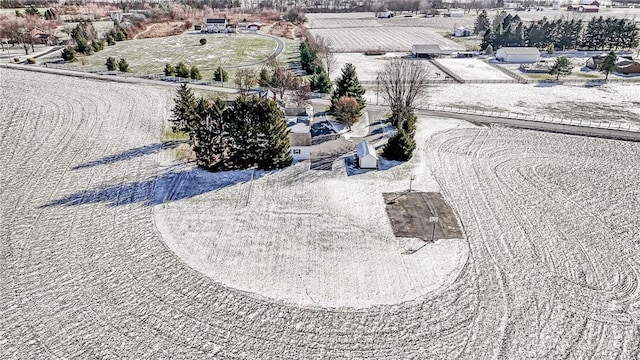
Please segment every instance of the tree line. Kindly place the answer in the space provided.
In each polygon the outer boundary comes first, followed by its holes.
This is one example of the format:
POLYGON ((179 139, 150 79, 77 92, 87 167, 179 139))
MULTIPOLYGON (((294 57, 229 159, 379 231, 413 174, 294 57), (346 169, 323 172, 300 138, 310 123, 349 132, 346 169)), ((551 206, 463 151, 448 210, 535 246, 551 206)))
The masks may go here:
POLYGON ((485 10, 479 14, 475 24, 475 31, 480 32, 484 31, 481 49, 486 50, 490 45, 492 49, 508 46, 527 46, 542 49, 552 47, 556 49, 602 50, 623 49, 637 48, 639 42, 638 29, 634 21, 629 19, 623 19, 596 17, 587 22, 580 19, 574 19, 568 20, 558 19, 551 21, 545 18, 527 25, 522 21, 518 15, 513 16, 504 12, 498 13, 490 25, 485 10))
POLYGON ((281 168, 291 165, 292 161, 287 125, 284 115, 273 100, 250 96, 242 95, 232 101, 226 101, 219 98, 209 99, 196 96, 184 83, 177 91, 171 122, 173 130, 188 133, 196 158, 196 162, 199 167, 209 170, 216 171, 251 168, 255 167, 267 170, 281 168))

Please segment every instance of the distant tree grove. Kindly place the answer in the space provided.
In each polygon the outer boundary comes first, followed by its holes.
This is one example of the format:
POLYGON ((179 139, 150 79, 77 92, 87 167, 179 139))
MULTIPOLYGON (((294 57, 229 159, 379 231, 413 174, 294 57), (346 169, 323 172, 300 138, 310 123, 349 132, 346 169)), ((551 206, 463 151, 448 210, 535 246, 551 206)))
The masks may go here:
POLYGON ((187 133, 196 156, 197 166, 214 171, 252 168, 254 167, 267 170, 281 168, 291 165, 290 145, 286 121, 282 112, 272 99, 262 99, 256 96, 240 96, 233 101, 228 102, 219 98, 207 99, 195 96, 189 87, 184 84, 178 89, 173 110, 172 124, 173 130, 187 133))
MULTIPOLYGON (((579 19, 564 20, 558 19, 551 21, 545 18, 527 25, 522 21, 518 15, 513 16, 503 12, 496 15, 493 22, 493 26, 488 28, 484 33, 481 49, 485 50, 490 44, 494 50, 504 46, 526 46, 547 49, 551 44, 557 50, 569 49, 594 50, 629 49, 637 47, 639 42, 638 29, 633 19, 623 19, 596 17, 587 22, 579 19)), ((485 23, 484 18, 478 22, 485 23)), ((478 31, 483 26, 477 26, 478 31)))

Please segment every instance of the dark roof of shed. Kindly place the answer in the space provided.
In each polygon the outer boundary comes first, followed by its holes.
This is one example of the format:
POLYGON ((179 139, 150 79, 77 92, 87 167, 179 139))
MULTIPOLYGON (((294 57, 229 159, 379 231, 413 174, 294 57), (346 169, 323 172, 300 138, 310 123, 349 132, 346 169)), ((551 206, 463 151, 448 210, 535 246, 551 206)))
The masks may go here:
POLYGON ((288 108, 284 108, 284 112, 285 116, 308 116, 306 108, 302 107, 290 107, 288 108))
POLYGON ((311 134, 309 133, 291 133, 289 134, 290 146, 311 146, 311 134))
POLYGON ((210 18, 206 19, 206 21, 207 24, 216 23, 224 23, 226 22, 226 18, 210 18))

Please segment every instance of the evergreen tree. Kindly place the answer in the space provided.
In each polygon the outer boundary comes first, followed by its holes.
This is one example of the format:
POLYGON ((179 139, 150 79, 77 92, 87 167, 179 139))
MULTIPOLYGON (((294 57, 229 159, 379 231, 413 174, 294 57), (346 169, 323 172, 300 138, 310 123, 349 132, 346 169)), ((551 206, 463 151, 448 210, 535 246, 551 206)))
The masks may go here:
POLYGON ((488 29, 490 28, 491 24, 487 14, 486 10, 483 9, 479 14, 476 19, 474 25, 474 32, 480 34, 478 33, 483 33, 488 29))
POLYGON ((262 87, 266 88, 271 87, 271 78, 269 72, 266 68, 262 68, 259 74, 259 86, 262 87))
POLYGON ((496 39, 495 32, 491 29, 487 29, 484 34, 483 39, 481 44, 481 48, 482 50, 486 50, 489 46, 491 46, 493 50, 496 45, 494 44, 496 39))
POLYGON ((97 38, 97 32, 91 21, 80 21, 80 23, 72 30, 71 34, 71 38, 77 42, 81 39, 88 41, 93 40, 97 38))
POLYGON ((269 99, 260 101, 257 97, 253 97, 258 100, 256 116, 254 122, 256 126, 257 142, 258 146, 256 164, 258 168, 268 170, 286 167, 292 165, 292 158, 290 148, 289 132, 286 120, 283 114, 274 101, 269 99))
POLYGON ((177 95, 174 101, 175 105, 172 111, 173 116, 171 119, 172 127, 173 131, 177 131, 190 133, 196 129, 197 122, 198 118, 197 113, 197 100, 191 89, 186 84, 182 84, 177 91, 177 95))
POLYGON ((113 57, 108 57, 105 64, 107 68, 108 71, 114 71, 118 68, 118 64, 116 59, 113 57))
POLYGON ((189 69, 185 63, 181 62, 180 62, 176 65, 175 70, 175 76, 183 78, 189 78, 190 74, 190 73, 189 69))
POLYGON ((120 59, 118 63, 118 67, 119 71, 124 72, 129 72, 129 66, 125 59, 123 58, 121 59, 120 59))
POLYGON ((76 50, 72 47, 69 46, 62 51, 61 55, 64 61, 67 62, 74 62, 78 61, 77 57, 75 56, 77 55, 76 50))
POLYGON ((228 82, 228 80, 229 76, 227 71, 221 68, 221 66, 218 66, 214 71, 213 80, 219 82, 228 82))
POLYGON ((166 62, 164 69, 164 75, 167 76, 175 76, 175 69, 171 64, 167 63, 166 62))
POLYGON ((398 129, 397 133, 392 137, 390 138, 388 142, 385 146, 383 152, 383 156, 389 160, 406 161, 410 159, 416 147, 415 141, 413 138, 413 134, 403 129, 398 129))
POLYGON ((228 164, 228 169, 238 169, 250 167, 255 164, 258 148, 256 140, 255 127, 253 122, 255 118, 254 97, 240 96, 234 100, 231 106, 226 109, 224 115, 228 133, 228 155, 229 159, 228 164))
POLYGON ((38 16, 38 17, 41 16, 40 12, 34 5, 30 5, 30 7, 25 10, 25 14, 29 15, 38 16))
POLYGON ((615 71, 617 67, 616 63, 617 57, 614 51, 610 51, 608 55, 604 58, 601 64, 600 63, 599 71, 605 74, 605 81, 608 80, 609 73, 615 71))
POLYGON ((321 93, 327 93, 331 92, 333 85, 329 77, 324 70, 317 74, 313 75, 310 80, 310 86, 311 90, 320 92, 321 93))
POLYGON ((114 34, 108 34, 107 37, 107 44, 110 46, 112 46, 116 44, 116 41, 114 36, 112 35, 114 34))
POLYGON ((202 78, 202 77, 198 68, 195 65, 191 67, 190 72, 190 78, 196 80, 201 80, 202 78))
POLYGON ((565 76, 571 74, 572 70, 573 70, 574 66, 568 58, 564 56, 556 58, 556 61, 549 71, 550 75, 556 75, 556 81, 558 81, 561 76, 565 76))
POLYGON ((337 79, 336 86, 333 92, 331 100, 331 111, 333 111, 334 105, 342 96, 348 96, 356 98, 361 110, 365 107, 366 103, 363 97, 365 90, 360 84, 356 73, 356 69, 354 65, 350 63, 348 63, 343 66, 341 76, 337 79))
POLYGON ((301 42, 299 47, 300 55, 300 61, 303 68, 307 74, 313 74, 318 66, 318 55, 317 50, 312 49, 309 45, 306 40, 301 42))

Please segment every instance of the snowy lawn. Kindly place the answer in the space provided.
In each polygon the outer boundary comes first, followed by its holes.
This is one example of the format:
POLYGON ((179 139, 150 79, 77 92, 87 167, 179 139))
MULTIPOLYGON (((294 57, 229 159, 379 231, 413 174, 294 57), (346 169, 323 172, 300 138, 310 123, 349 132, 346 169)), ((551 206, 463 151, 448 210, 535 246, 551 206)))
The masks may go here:
MULTIPOLYGON (((399 52, 397 53, 391 52, 384 55, 374 56, 368 56, 361 53, 335 53, 336 63, 331 72, 331 79, 334 80, 341 75, 341 70, 345 63, 352 63, 356 68, 356 72, 360 81, 369 83, 375 85, 376 78, 379 71, 381 71, 390 59, 410 56, 409 52, 399 52)), ((435 73, 440 71, 429 62, 424 59, 407 59, 403 61, 421 61, 429 79, 437 79, 435 73)))
POLYGON ((493 67, 480 59, 450 58, 443 58, 436 60, 441 64, 465 80, 514 80, 513 78, 493 67))

